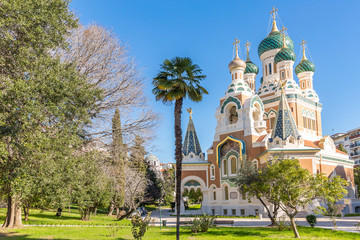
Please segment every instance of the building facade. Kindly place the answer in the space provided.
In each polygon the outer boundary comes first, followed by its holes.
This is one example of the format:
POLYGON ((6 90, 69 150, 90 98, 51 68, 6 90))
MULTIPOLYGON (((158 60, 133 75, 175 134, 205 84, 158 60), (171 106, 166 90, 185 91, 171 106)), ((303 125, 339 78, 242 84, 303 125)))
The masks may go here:
MULTIPOLYGON (((355 193, 353 174, 353 162, 347 154, 336 149, 334 142, 330 136, 322 136, 321 121, 321 115, 322 105, 316 92, 313 87, 315 65, 307 59, 305 51, 305 41, 301 43, 303 47, 303 53, 301 61, 294 67, 296 56, 294 52, 294 43, 284 30, 279 31, 274 15, 271 33, 258 45, 258 55, 262 63, 262 75, 259 88, 255 87, 255 79, 260 69, 249 58, 249 44, 247 44, 247 58, 244 62, 238 55, 238 40, 235 41, 235 57, 229 64, 229 85, 216 110, 215 117, 217 121, 216 130, 212 145, 207 149, 207 159, 201 149, 191 114, 183 145, 183 157, 182 190, 194 188, 196 191, 199 187, 203 194, 203 199, 201 212, 216 215, 256 215, 264 212, 263 205, 254 198, 250 203, 245 194, 239 192, 235 182, 240 164, 246 158, 258 167, 280 154, 286 157, 298 159, 301 165, 312 173, 323 173, 328 176, 335 175, 340 175, 350 183, 347 199, 354 199, 355 193)), ((348 204, 346 212, 354 212, 355 204, 348 204)), ((181 211, 185 211, 182 204, 181 211)))
POLYGON ((342 145, 350 156, 350 157, 354 162, 355 167, 359 166, 360 164, 360 127, 353 129, 345 133, 338 133, 331 136, 337 148, 338 148, 340 144, 342 145))

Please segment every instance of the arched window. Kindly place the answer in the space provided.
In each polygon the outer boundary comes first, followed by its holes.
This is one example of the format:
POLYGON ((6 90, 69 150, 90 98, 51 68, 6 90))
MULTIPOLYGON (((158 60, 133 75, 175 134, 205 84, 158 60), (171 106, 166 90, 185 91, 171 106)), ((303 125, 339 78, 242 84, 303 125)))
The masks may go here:
POLYGON ((228 186, 225 186, 224 191, 224 198, 225 200, 229 200, 229 191, 228 186))
POLYGON ((216 200, 216 188, 214 188, 213 191, 213 200, 216 200))
POLYGON ((255 108, 253 111, 253 117, 254 121, 259 121, 260 119, 260 115, 261 111, 260 113, 260 108, 259 104, 255 103, 257 104, 254 104, 254 108, 255 108))
POLYGON ((303 81, 302 84, 302 88, 305 88, 305 81, 303 81))
POLYGON ((238 78, 237 76, 238 76, 236 72, 235 75, 235 79, 239 79, 238 78))
POLYGON ((232 106, 230 109, 229 119, 229 123, 232 124, 237 122, 238 120, 238 114, 236 110, 236 106, 232 106))
POLYGON ((274 63, 274 73, 277 73, 276 63, 275 65, 274 63))
POLYGON ((231 175, 236 175, 237 173, 237 159, 234 157, 232 157, 230 161, 231 167, 231 175))
POLYGON ((271 76, 272 72, 272 65, 273 64, 269 63, 269 73, 271 76))
POLYGON ((227 170, 228 170, 227 164, 227 160, 225 158, 223 161, 223 176, 227 176, 228 172, 227 170))

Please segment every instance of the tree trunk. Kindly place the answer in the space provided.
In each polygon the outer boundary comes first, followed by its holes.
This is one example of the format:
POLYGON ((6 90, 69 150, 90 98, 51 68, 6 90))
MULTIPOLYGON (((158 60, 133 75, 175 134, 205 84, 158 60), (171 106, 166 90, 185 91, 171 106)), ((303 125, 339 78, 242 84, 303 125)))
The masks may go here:
POLYGON ((332 219, 334 227, 334 230, 337 231, 337 225, 336 220, 336 216, 333 216, 332 219))
POLYGON ((116 216, 119 216, 120 211, 119 207, 116 207, 116 216))
POLYGON ((291 223, 292 228, 295 236, 295 238, 300 238, 300 235, 299 235, 295 221, 295 217, 293 216, 289 216, 291 223))
POLYGON ((270 210, 266 204, 262 199, 261 197, 257 197, 264 207, 266 209, 267 213, 268 216, 271 221, 271 224, 268 226, 277 226, 276 218, 277 212, 276 206, 274 204, 274 210, 273 215, 270 210))
POLYGON ((15 200, 13 196, 8 195, 7 208, 7 212, 6 216, 5 221, 2 227, 7 228, 18 227, 22 227, 21 210, 21 208, 20 203, 15 200))
POLYGON ((97 211, 97 207, 94 207, 93 211, 93 215, 96 216, 97 211))
POLYGON ((28 221, 29 211, 29 206, 28 205, 24 205, 23 210, 24 208, 24 220, 25 222, 28 221))
POLYGON ((176 221, 176 239, 179 240, 180 238, 179 234, 180 222, 180 215, 181 193, 181 185, 182 163, 182 140, 181 119, 183 100, 183 98, 181 98, 175 101, 175 108, 174 112, 175 122, 174 131, 175 129, 175 148, 176 170, 176 208, 177 212, 176 221))
POLYGON ((61 217, 62 215, 62 208, 58 208, 57 211, 56 216, 61 217))
POLYGON ((113 214, 114 209, 114 205, 111 201, 109 208, 108 216, 112 216, 113 214))

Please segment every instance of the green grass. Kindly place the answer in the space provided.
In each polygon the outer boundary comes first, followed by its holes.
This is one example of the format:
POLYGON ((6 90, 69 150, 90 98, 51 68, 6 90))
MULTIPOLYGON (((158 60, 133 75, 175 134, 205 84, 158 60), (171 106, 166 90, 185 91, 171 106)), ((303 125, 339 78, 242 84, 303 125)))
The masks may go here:
MULTIPOLYGON (((0 230, 0 239, 4 238, 11 239, 124 239, 133 239, 131 233, 131 227, 124 227, 120 229, 116 238, 109 237, 109 229, 102 227, 26 227, 21 229, 0 230)), ((244 239, 257 240, 294 239, 293 232, 289 230, 285 231, 279 231, 274 228, 235 228, 224 227, 220 228, 214 228, 205 233, 192 234, 185 228, 181 228, 181 240, 191 240, 198 239, 202 240, 209 239, 223 240, 244 239)), ((321 240, 343 240, 360 239, 360 234, 356 233, 350 233, 339 231, 337 232, 332 230, 316 228, 312 229, 307 227, 299 227, 299 231, 302 239, 321 240)), ((175 228, 162 228, 162 231, 157 227, 150 227, 148 231, 145 235, 144 240, 156 239, 169 240, 175 239, 175 228)))
MULTIPOLYGON (((50 210, 42 211, 38 209, 31 209, 30 211, 29 218, 27 222, 24 221, 24 215, 23 218, 23 224, 26 225, 110 225, 114 224, 127 226, 131 226, 130 220, 117 221, 114 215, 110 217, 103 213, 97 213, 97 215, 91 217, 90 221, 81 221, 80 216, 78 209, 72 208, 70 213, 64 209, 62 213, 62 217, 55 216, 56 212, 55 210, 50 210)), ((2 223, 5 219, 6 213, 6 209, 2 208, 0 210, 0 220, 2 223)))
POLYGON ((201 209, 201 204, 191 204, 191 206, 190 204, 188 208, 185 209, 188 210, 197 210, 201 209))

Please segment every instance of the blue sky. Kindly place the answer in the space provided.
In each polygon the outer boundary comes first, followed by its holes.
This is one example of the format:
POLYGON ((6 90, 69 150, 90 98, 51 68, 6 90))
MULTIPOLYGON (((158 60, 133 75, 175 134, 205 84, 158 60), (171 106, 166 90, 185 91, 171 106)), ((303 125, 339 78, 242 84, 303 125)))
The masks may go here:
MULTIPOLYGON (((312 0, 292 1, 264 1, 178 0, 73 0, 71 7, 79 17, 82 24, 95 22, 113 30, 123 42, 128 43, 131 55, 135 57, 137 63, 143 70, 145 81, 145 94, 149 97, 151 106, 161 115, 161 123, 157 129, 151 152, 163 162, 173 162, 174 156, 173 106, 167 106, 155 101, 151 91, 151 81, 159 69, 159 65, 164 59, 176 56, 188 56, 202 68, 207 78, 202 84, 209 92, 200 103, 185 101, 182 121, 183 131, 187 130, 188 114, 184 108, 193 107, 193 119, 203 152, 211 145, 215 131, 216 121, 214 114, 219 102, 219 98, 223 96, 231 80, 227 66, 233 56, 233 43, 235 36, 241 40, 240 45, 244 59, 244 45, 247 40, 251 42, 250 58, 257 65, 262 66, 257 53, 257 46, 268 34, 270 27, 270 12, 274 4, 278 10, 281 25, 288 27, 287 32, 294 42, 297 58, 296 65, 301 58, 300 42, 303 38, 307 41, 312 60, 316 66, 314 78, 314 88, 323 104, 322 119, 323 135, 330 135, 337 132, 343 132, 360 126, 360 76, 360 42, 360 13, 360 1, 316 1, 312 0)), ((256 78, 257 88, 262 74, 261 70, 256 78)))

